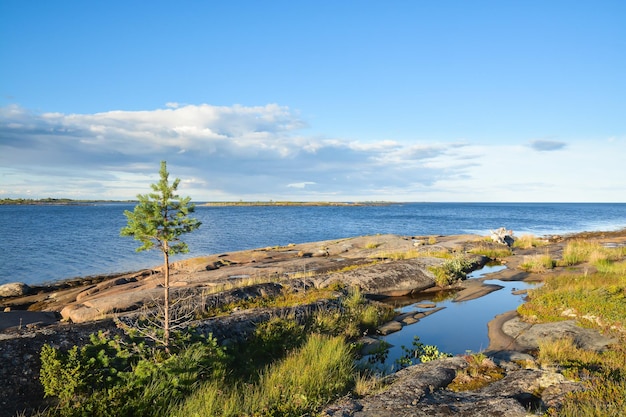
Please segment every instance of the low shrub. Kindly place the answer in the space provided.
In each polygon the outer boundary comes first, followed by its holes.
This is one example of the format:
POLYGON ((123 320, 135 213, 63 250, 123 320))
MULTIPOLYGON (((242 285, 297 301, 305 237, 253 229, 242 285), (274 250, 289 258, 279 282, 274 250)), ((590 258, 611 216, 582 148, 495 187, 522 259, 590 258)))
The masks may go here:
POLYGON ((432 345, 425 345, 420 341, 418 336, 414 336, 411 347, 401 346, 402 351, 404 352, 403 356, 395 361, 395 363, 398 367, 400 369, 419 363, 423 363, 452 356, 449 354, 444 352, 440 352, 436 346, 432 345))
POLYGON ((445 260, 441 265, 437 266, 429 267, 429 269, 435 276, 435 282, 438 286, 443 287, 451 284, 459 280, 465 279, 473 264, 472 260, 463 254, 456 254, 453 258, 445 260))
POLYGON ((199 381, 211 378, 223 378, 225 374, 226 356, 213 337, 195 341, 173 355, 154 355, 155 351, 136 345, 124 345, 121 339, 108 339, 102 333, 91 336, 91 342, 81 348, 75 347, 64 353, 45 344, 41 352, 41 380, 46 395, 59 398, 58 406, 48 410, 41 415, 52 417, 68 417, 81 416, 100 417, 153 416, 165 414, 172 403, 192 392, 199 381))

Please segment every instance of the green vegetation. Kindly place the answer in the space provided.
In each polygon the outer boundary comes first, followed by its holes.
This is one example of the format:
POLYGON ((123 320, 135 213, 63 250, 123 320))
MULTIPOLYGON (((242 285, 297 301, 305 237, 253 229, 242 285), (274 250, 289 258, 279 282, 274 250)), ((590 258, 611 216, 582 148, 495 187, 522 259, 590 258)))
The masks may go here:
POLYGON ((524 256, 523 262, 519 266, 519 268, 528 272, 536 273, 540 273, 545 272, 552 269, 556 266, 556 262, 548 252, 544 254, 538 254, 534 255, 524 256))
POLYGON ((428 268, 435 276, 435 281, 438 286, 443 287, 451 284, 457 281, 465 279, 472 266, 472 260, 465 255, 466 254, 455 254, 452 258, 446 260, 439 266, 433 266, 428 268))
MULTIPOLYGON (((606 327, 616 326, 623 329, 626 322, 626 275, 622 273, 603 272, 603 273, 572 275, 563 275, 547 278, 542 286, 529 291, 530 301, 520 306, 518 310, 523 316, 534 321, 556 321, 568 319, 573 314, 588 325, 602 323, 606 327)), ((624 268, 623 262, 617 267, 624 268)))
POLYGON ((620 343, 603 352, 594 352, 581 349, 570 339, 557 339, 552 341, 543 343, 540 346, 538 359, 541 365, 560 368, 566 377, 583 383, 585 389, 569 394, 559 410, 549 409, 546 416, 570 417, 589 416, 593 417, 622 416, 626 415, 626 344, 620 343))
POLYGON ((47 344, 42 348, 41 357, 42 364, 41 380, 46 396, 58 397, 59 405, 40 414, 46 416, 70 417, 77 416, 112 416, 163 415, 169 408, 171 402, 192 392, 199 380, 210 378, 224 378, 227 358, 223 350, 212 337, 197 338, 175 354, 165 356, 138 340, 107 339, 103 334, 92 335, 90 343, 80 348, 75 346, 65 354, 47 344))
POLYGON ((536 237, 535 235, 523 235, 516 239, 513 244, 514 248, 524 249, 528 249, 537 247, 541 247, 547 245, 547 241, 536 237))
POLYGON ((123 227, 120 232, 122 236, 130 236, 143 244, 135 250, 138 252, 152 249, 156 247, 164 254, 164 299, 163 336, 161 341, 167 350, 170 339, 170 282, 169 277, 170 273, 169 255, 188 252, 188 245, 179 238, 184 234, 191 232, 200 227, 201 223, 196 219, 187 216, 194 211, 194 205, 190 203, 190 197, 182 198, 175 193, 181 180, 177 178, 170 186, 166 163, 162 160, 160 168, 160 182, 151 185, 153 193, 137 196, 139 201, 132 212, 126 210, 124 214, 128 221, 127 226, 123 227))
POLYGON ((262 370, 255 382, 224 385, 221 381, 213 380, 205 383, 181 404, 172 411, 171 416, 298 416, 307 414, 347 391, 353 383, 354 375, 354 367, 350 347, 343 338, 312 334, 307 340, 304 346, 291 352, 288 356, 269 367, 262 370))
POLYGON ((581 240, 575 240, 568 243, 564 250, 562 260, 558 262, 560 266, 565 266, 576 265, 585 262, 590 262, 593 264, 606 261, 614 261, 626 256, 626 247, 619 247, 611 248, 603 246, 600 243, 581 240))
POLYGON ((404 353, 403 357, 396 359, 395 363, 398 367, 400 369, 419 363, 423 363, 452 356, 450 354, 439 351, 437 347, 432 345, 425 345, 420 341, 418 336, 414 336, 410 349, 403 345, 401 347, 404 353))
MULTIPOLYGON (((395 314, 392 308, 381 304, 368 302, 358 289, 350 289, 341 299, 311 313, 306 320, 296 320, 294 316, 276 317, 259 324, 245 342, 222 348, 212 336, 204 337, 189 329, 183 332, 173 332, 169 353, 131 333, 123 337, 109 338, 102 334, 92 336, 90 343, 64 352, 47 345, 41 351, 41 379, 46 395, 58 398, 57 406, 39 414, 40 417, 109 416, 165 416, 169 415, 236 416, 297 416, 312 412, 358 385, 361 390, 378 383, 366 373, 355 368, 356 351, 353 347, 356 338, 385 322, 395 314)), ((288 293, 274 300, 266 300, 267 304, 297 303, 310 297, 294 293, 288 293)))
POLYGON ((382 251, 370 256, 372 258, 382 260, 391 260, 396 261, 400 260, 413 259, 418 257, 425 256, 424 253, 417 250, 409 250, 407 251, 402 251, 388 252, 382 251))
POLYGON ((496 244, 484 242, 468 251, 471 253, 485 256, 493 260, 498 260, 512 255, 512 251, 506 246, 500 244, 496 244))
POLYGON ((447 388, 453 391, 459 392, 479 389, 504 377, 504 370, 496 365, 492 360, 481 353, 466 354, 464 357, 468 364, 467 368, 459 371, 452 382, 447 388))
POLYGON ((603 352, 586 351, 578 347, 572 340, 562 339, 544 342, 539 347, 538 360, 544 366, 553 366, 561 369, 566 377, 583 382, 586 389, 569 394, 561 409, 549 409, 546 415, 567 417, 588 416, 626 416, 626 259, 626 248, 607 248, 594 242, 572 241, 565 248, 560 265, 576 265, 587 261, 598 271, 548 277, 542 286, 528 292, 529 301, 518 308, 518 312, 528 321, 536 322, 555 321, 574 318, 584 325, 612 334, 619 342, 603 352))

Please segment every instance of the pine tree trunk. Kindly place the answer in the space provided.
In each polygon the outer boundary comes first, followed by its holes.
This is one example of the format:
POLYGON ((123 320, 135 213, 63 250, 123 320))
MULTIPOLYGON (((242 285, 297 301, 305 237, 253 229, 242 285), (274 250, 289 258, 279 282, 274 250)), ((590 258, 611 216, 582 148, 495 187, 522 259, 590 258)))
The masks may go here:
POLYGON ((164 251, 164 274, 165 276, 164 287, 164 344, 167 352, 169 351, 170 331, 170 307, 169 309, 170 300, 169 263, 169 250, 167 244, 164 251))

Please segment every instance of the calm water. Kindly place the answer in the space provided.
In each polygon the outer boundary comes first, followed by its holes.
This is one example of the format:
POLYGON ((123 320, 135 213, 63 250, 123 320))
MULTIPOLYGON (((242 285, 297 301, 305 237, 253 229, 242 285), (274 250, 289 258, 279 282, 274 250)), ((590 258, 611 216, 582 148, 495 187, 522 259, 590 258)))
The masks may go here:
MULTIPOLYGON (((191 249, 188 257, 263 247, 341 238, 381 233, 391 233, 405 235, 444 235, 468 233, 487 234, 489 230, 504 226, 519 235, 528 233, 540 236, 594 230, 618 230, 626 227, 626 204, 442 203, 417 203, 385 206, 345 207, 197 207, 195 215, 203 224, 200 229, 185 237, 191 249)), ((122 211, 126 209, 132 210, 133 205, 120 203, 77 206, 0 206, 0 283, 18 281, 34 284, 79 276, 131 271, 158 265, 162 259, 158 251, 138 253, 134 251, 138 245, 133 239, 119 237, 119 230, 127 223, 122 211)))
MULTIPOLYGON (((493 284, 504 287, 478 299, 462 302, 455 302, 451 299, 434 303, 444 309, 422 319, 414 324, 403 327, 401 331, 385 336, 383 339, 392 345, 386 360, 377 366, 381 371, 390 372, 398 369, 396 361, 406 353, 401 346, 411 347, 415 336, 419 336, 419 341, 427 345, 436 345, 440 351, 455 355, 467 353, 467 351, 478 352, 484 351, 489 346, 488 328, 486 324, 499 314, 516 309, 523 302, 525 295, 515 295, 512 291, 532 288, 536 285, 523 282, 509 282, 498 280, 486 280, 484 284, 493 284)), ((397 310, 402 313, 426 311, 428 309, 418 308, 418 304, 430 301, 422 299, 414 304, 407 305, 397 310)), ((476 273, 475 276, 487 275, 505 267, 486 267, 476 273)))

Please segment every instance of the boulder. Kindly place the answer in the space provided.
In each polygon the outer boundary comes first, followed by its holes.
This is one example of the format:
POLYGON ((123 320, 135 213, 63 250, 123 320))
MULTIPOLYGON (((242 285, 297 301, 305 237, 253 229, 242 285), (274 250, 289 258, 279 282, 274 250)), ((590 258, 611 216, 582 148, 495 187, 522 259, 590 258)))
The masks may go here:
POLYGON ((491 239, 495 242, 500 244, 504 244, 510 247, 514 243, 513 232, 512 230, 508 230, 503 227, 498 228, 500 229, 494 230, 490 230, 491 235, 491 239))
POLYGON ((29 294, 31 290, 29 286, 23 283, 19 282, 15 282, 11 283, 0 285, 0 297, 10 297, 23 296, 29 294))
POLYGON ((536 324, 527 323, 522 321, 518 316, 505 322, 502 326, 502 331, 507 335, 514 339, 518 349, 527 351, 537 349, 540 341, 568 338, 572 339, 575 344, 582 349, 589 350, 601 351, 611 344, 617 343, 617 340, 608 337, 595 330, 578 326, 574 320, 536 324))
POLYGON ((319 287, 325 287, 338 280, 349 286, 359 287, 364 294, 374 296, 406 296, 435 286, 434 276, 427 267, 443 262, 439 259, 425 258, 413 259, 382 263, 362 267, 349 271, 331 274, 328 278, 320 283, 319 287))

